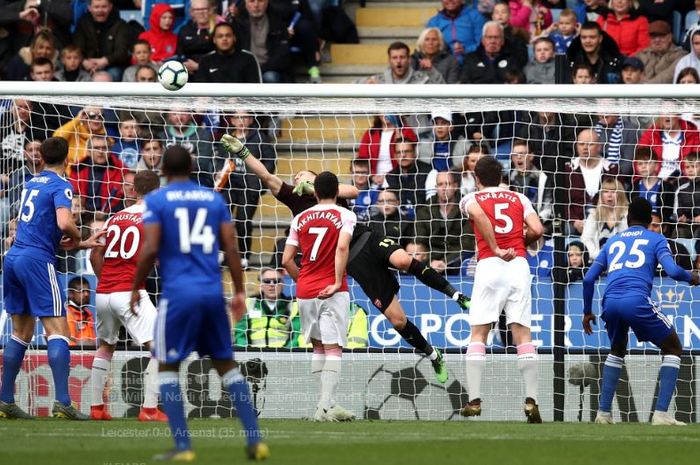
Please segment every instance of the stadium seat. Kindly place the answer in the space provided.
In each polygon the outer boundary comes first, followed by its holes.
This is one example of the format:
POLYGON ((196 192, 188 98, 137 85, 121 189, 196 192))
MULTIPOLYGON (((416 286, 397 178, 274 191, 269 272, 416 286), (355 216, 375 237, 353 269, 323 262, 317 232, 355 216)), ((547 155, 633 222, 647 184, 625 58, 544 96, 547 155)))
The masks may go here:
POLYGON ((681 43, 685 29, 683 26, 683 18, 682 14, 678 11, 673 11, 673 38, 676 43, 681 43))
POLYGON ((144 25, 143 17, 140 10, 123 10, 119 12, 121 18, 126 22, 134 21, 142 25, 144 25))

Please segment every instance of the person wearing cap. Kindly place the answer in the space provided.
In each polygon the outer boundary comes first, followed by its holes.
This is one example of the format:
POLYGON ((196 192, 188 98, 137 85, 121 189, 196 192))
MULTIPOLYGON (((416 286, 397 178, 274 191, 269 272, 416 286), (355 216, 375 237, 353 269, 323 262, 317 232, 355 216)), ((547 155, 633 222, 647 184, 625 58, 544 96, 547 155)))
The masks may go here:
POLYGON ((621 74, 622 80, 624 84, 637 84, 642 83, 644 70, 644 65, 640 59, 636 57, 627 57, 623 63, 621 74))
POLYGON ((673 36, 671 26, 667 22, 660 20, 650 22, 648 30, 650 39, 649 46, 635 55, 644 64, 643 82, 648 83, 660 84, 663 83, 673 83, 673 77, 676 65, 681 58, 686 54, 685 50, 673 43, 673 36))
POLYGON ((453 137, 453 115, 451 111, 447 109, 436 109, 431 112, 431 119, 430 121, 431 131, 426 133, 422 134, 416 151, 418 160, 429 165, 433 169, 440 171, 446 171, 459 166, 459 161, 465 155, 470 143, 467 139, 453 137))
POLYGON ((682 70, 689 67, 694 68, 700 73, 700 25, 696 25, 695 27, 689 30, 688 34, 690 43, 691 51, 679 60, 676 65, 672 82, 677 82, 677 78, 681 71, 682 70))
POLYGON ((388 67, 383 73, 374 75, 364 78, 357 79, 356 83, 367 84, 444 84, 445 80, 440 72, 434 67, 427 69, 414 70, 411 65, 410 56, 410 49, 405 43, 396 41, 390 44, 387 51, 388 57, 388 67))
POLYGON ((621 53, 627 56, 634 55, 648 46, 650 41, 648 31, 648 19, 637 12, 636 3, 632 0, 610 0, 608 7, 610 10, 606 15, 598 17, 597 22, 601 27, 602 30, 609 34, 618 45, 621 53))

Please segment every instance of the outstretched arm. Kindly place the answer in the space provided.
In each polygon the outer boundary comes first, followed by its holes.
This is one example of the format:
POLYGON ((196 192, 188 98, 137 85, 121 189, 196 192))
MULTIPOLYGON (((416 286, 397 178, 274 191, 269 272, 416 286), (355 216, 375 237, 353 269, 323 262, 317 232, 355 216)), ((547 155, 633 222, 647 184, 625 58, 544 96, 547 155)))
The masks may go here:
POLYGON ((263 185, 275 196, 277 196, 283 184, 281 179, 275 175, 269 172, 265 165, 252 154, 239 139, 226 133, 221 139, 222 146, 227 151, 238 157, 244 161, 247 170, 259 177, 263 185))

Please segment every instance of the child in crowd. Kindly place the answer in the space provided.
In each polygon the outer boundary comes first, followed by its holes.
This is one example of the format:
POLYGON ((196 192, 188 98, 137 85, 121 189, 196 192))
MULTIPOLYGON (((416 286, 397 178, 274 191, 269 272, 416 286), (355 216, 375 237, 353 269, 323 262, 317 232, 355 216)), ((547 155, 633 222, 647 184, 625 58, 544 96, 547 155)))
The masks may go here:
POLYGON ((352 183, 359 191, 357 198, 351 201, 351 210, 356 214, 358 222, 367 222, 370 217, 370 207, 376 204, 379 191, 371 186, 370 179, 370 164, 369 160, 359 159, 354 159, 351 164, 352 178, 352 183))
POLYGON ((159 64, 175 55, 177 46, 177 35, 172 31, 175 19, 173 7, 164 3, 159 3, 153 6, 149 20, 150 30, 141 33, 138 38, 146 40, 150 45, 153 60, 159 64))
POLYGON ((578 33, 578 29, 579 25, 576 14, 573 10, 566 8, 561 13, 558 22, 552 24, 545 32, 555 45, 555 54, 566 54, 569 46, 578 33))
POLYGON ((571 77, 572 75, 572 84, 593 84, 595 81, 594 77, 594 73, 590 66, 583 64, 578 64, 573 67, 571 77))
POLYGON ((534 59, 527 64, 525 68, 525 73, 528 84, 555 84, 555 65, 554 61, 555 45, 553 41, 548 37, 540 37, 534 41, 534 59))
POLYGON ((119 128, 119 137, 115 143, 110 147, 110 151, 117 156, 127 169, 131 170, 135 170, 139 161, 138 130, 138 123, 135 118, 128 117, 120 119, 119 128))
POLYGON ((566 275, 567 283, 572 283, 578 281, 582 281, 587 270, 588 256, 585 247, 581 241, 573 241, 568 244, 567 255, 568 265, 566 271, 567 271, 566 275))
POLYGON ((658 176, 660 165, 659 161, 656 156, 649 147, 641 146, 636 149, 634 164, 634 170, 637 177, 632 187, 632 198, 638 197, 642 197, 648 200, 654 210, 659 210, 661 206, 661 199, 663 182, 658 176))
POLYGON ((60 58, 63 68, 55 73, 55 78, 60 81, 75 82, 81 82, 92 81, 91 75, 81 67, 83 57, 81 49, 75 45, 68 45, 61 50, 60 58))
POLYGON ((623 67, 621 73, 622 81, 626 84, 638 84, 642 82, 644 71, 644 64, 639 58, 635 57, 627 57, 623 63, 623 67))
POLYGON ((148 41, 139 38, 134 44, 132 48, 132 60, 133 64, 131 66, 127 67, 123 74, 122 81, 125 82, 136 82, 136 73, 141 66, 150 66, 157 72, 157 64, 151 59, 151 47, 148 41))
POLYGON ((677 221, 676 230, 672 235, 673 237, 688 238, 700 238, 700 153, 694 151, 687 154, 683 161, 683 171, 685 176, 680 179, 678 188, 674 195, 673 201, 669 202, 673 207, 671 221, 677 221))

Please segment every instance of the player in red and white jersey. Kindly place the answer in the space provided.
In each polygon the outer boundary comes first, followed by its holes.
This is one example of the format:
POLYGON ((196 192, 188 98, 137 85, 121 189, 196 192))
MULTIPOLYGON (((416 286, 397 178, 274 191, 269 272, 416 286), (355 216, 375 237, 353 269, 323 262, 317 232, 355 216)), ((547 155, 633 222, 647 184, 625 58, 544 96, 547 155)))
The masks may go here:
POLYGON ((335 403, 335 394, 340 376, 342 347, 346 345, 349 322, 348 310, 350 303, 346 274, 346 268, 351 240, 356 222, 356 214, 336 204, 338 181, 336 175, 330 172, 324 172, 315 177, 315 194, 318 204, 300 213, 293 219, 283 255, 283 265, 297 284, 297 296, 302 329, 305 339, 313 344, 312 372, 320 381, 320 398, 313 419, 317 421, 345 421, 354 419, 354 415, 335 403), (300 247, 302 253, 301 272, 293 260, 300 247))
POLYGON ((474 204, 478 204, 489 219, 493 227, 498 248, 514 250, 516 256, 512 261, 505 261, 494 254, 478 230, 476 229, 478 261, 476 268, 469 319, 471 330, 471 338, 467 353, 466 371, 470 402, 460 412, 465 416, 477 416, 481 414, 480 385, 485 362, 485 347, 490 330, 499 319, 501 312, 505 312, 506 322, 513 335, 513 340, 517 347, 518 367, 524 379, 526 396, 524 409, 528 423, 542 423, 537 404, 537 365, 536 350, 531 339, 531 277, 526 255, 526 246, 540 238, 544 230, 539 218, 528 198, 521 194, 498 187, 502 179, 502 165, 494 157, 484 157, 476 163, 475 174, 478 191, 463 198, 460 205, 462 211, 468 218, 470 209, 474 204))
MULTIPOLYGON (((103 394, 110 370, 111 360, 117 343, 120 327, 124 326, 135 341, 149 349, 153 338, 156 315, 156 310, 144 288, 140 290, 141 298, 138 314, 133 314, 130 310, 131 287, 136 273, 137 261, 143 235, 142 214, 144 208, 143 197, 160 186, 159 176, 152 171, 141 171, 135 175, 133 184, 137 197, 137 203, 113 215, 106 223, 104 227, 106 231, 104 246, 92 250, 90 259, 98 281, 96 292, 96 326, 99 345, 94 358, 91 374, 92 395, 91 418, 95 420, 107 420, 112 419, 104 403, 103 394)), ((158 364, 155 358, 151 358, 144 372, 144 400, 139 415, 139 421, 167 421, 167 416, 157 409, 159 391, 158 374, 158 364)))

